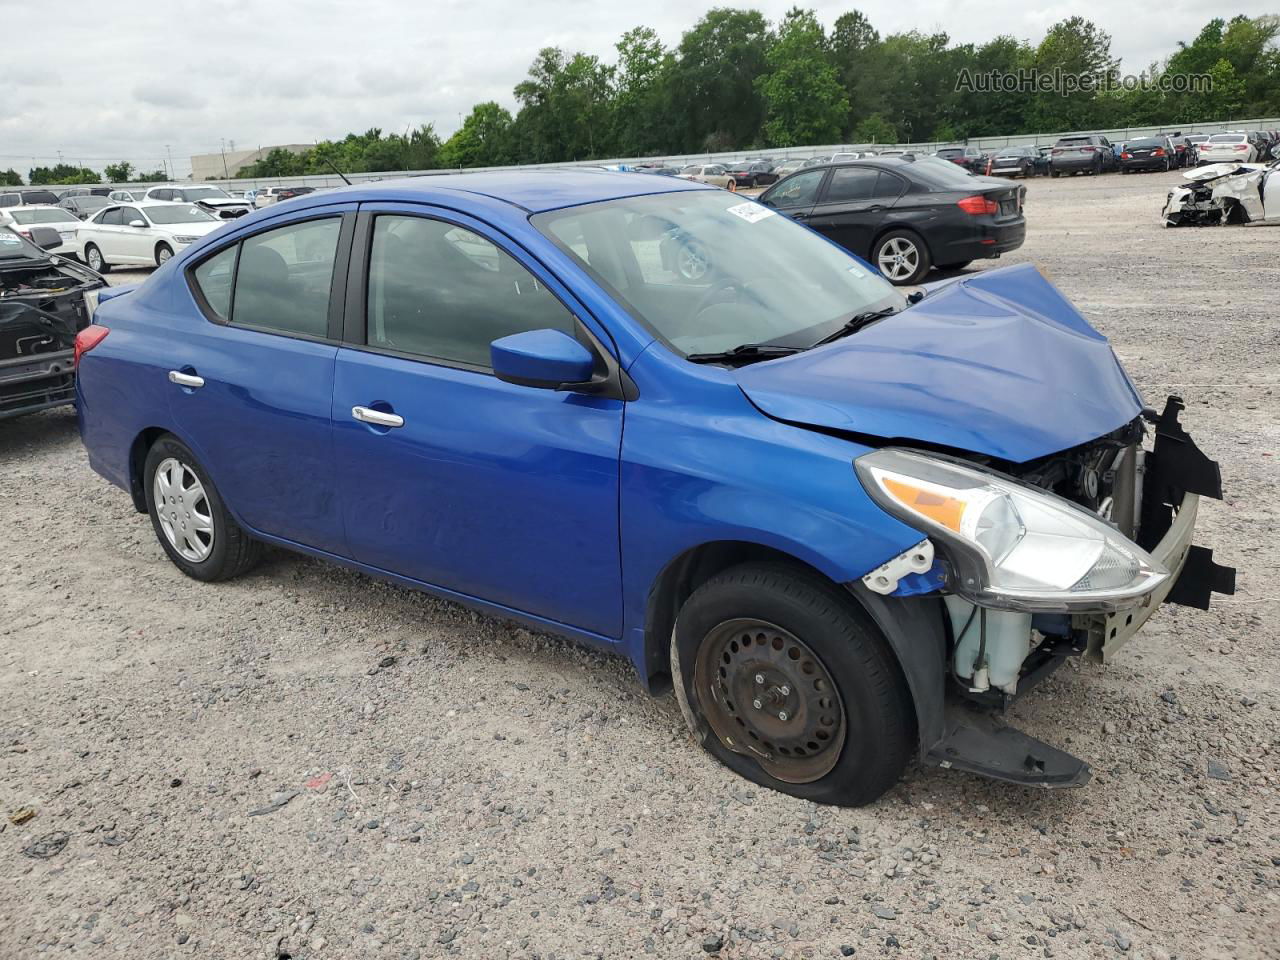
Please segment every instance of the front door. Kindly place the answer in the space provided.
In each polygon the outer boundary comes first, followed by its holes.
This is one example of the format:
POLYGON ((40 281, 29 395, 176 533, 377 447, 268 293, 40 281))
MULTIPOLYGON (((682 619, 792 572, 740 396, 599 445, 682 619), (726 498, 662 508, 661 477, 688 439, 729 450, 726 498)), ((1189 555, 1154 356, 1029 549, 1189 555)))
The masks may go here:
POLYGON ((589 320, 565 290, 519 249, 469 218, 416 206, 388 206, 362 212, 354 249, 368 251, 366 266, 354 265, 347 303, 347 344, 338 352, 334 390, 334 453, 351 557, 374 567, 606 637, 618 638, 621 628, 618 492, 623 403, 616 399, 515 385, 498 380, 490 370, 489 345, 494 339, 525 330, 555 328, 600 345, 575 317, 589 320))

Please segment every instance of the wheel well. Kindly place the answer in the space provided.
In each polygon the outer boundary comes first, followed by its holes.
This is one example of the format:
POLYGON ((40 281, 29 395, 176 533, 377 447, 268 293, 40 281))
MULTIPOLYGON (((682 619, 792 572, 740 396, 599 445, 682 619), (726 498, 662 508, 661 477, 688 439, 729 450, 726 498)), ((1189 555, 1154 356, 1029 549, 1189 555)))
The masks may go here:
POLYGON ((928 255, 931 263, 933 259, 931 248, 923 235, 911 226, 903 224, 889 224, 882 228, 874 237, 868 251, 868 259, 873 255, 876 246, 884 236, 892 232, 898 231, 910 233, 917 239, 928 255))
POLYGON ((771 547, 743 541, 719 541, 701 545, 685 552, 669 563, 658 576, 650 591, 647 603, 645 639, 645 678, 649 693, 656 695, 664 693, 671 687, 669 656, 670 642, 677 615, 685 602, 699 586, 725 570, 743 563, 761 561, 779 561, 828 579, 815 568, 791 555, 771 547))
POLYGON ((167 433, 163 428, 151 427, 140 432, 131 445, 129 456, 129 489, 136 509, 140 514, 147 511, 143 479, 142 474, 148 452, 157 439, 167 433))

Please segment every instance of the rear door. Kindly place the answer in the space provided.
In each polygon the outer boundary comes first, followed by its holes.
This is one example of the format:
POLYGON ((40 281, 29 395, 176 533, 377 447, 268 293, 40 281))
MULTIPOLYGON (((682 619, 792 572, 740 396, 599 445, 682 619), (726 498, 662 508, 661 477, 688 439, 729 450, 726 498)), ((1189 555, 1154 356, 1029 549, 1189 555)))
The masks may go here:
POLYGON ((167 343, 171 373, 170 408, 183 436, 190 442, 233 511, 255 531, 341 556, 346 551, 342 519, 335 494, 331 412, 334 372, 355 204, 306 209, 287 222, 269 221, 269 227, 211 251, 187 269, 188 281, 208 323, 167 343))
POLYGON ((897 196, 896 189, 890 197, 877 189, 882 175, 877 167, 857 165, 833 168, 809 217, 809 225, 846 249, 865 259, 869 255, 872 242, 897 196))
POLYGON ((421 205, 381 204, 363 206, 354 249, 367 252, 367 266, 353 263, 346 310, 348 342, 337 356, 333 411, 338 488, 352 558, 373 567, 613 639, 621 632, 621 581, 618 539, 618 489, 623 400, 535 388, 500 381, 489 366, 491 340, 525 330, 552 328, 603 348, 586 330, 590 321, 570 293, 519 247, 470 217, 421 205))
POLYGON ((115 229, 111 243, 111 252, 107 258, 112 262, 124 262, 148 264, 155 262, 152 246, 153 240, 149 222, 137 207, 125 206, 120 210, 121 226, 115 229), (140 222, 144 225, 140 227, 132 225, 140 222))

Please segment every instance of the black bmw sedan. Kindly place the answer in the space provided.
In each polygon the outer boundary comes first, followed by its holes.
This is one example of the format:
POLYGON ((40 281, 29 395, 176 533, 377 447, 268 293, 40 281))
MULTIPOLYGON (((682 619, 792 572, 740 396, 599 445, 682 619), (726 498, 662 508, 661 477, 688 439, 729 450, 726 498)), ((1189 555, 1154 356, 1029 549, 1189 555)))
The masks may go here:
POLYGON ((1003 180, 974 175, 943 159, 907 155, 824 165, 801 170, 772 185, 760 198, 760 202, 818 231, 879 269, 891 283, 902 285, 921 283, 931 267, 957 269, 976 259, 997 257, 1022 245, 1027 227, 1022 209, 1026 189, 1003 180))

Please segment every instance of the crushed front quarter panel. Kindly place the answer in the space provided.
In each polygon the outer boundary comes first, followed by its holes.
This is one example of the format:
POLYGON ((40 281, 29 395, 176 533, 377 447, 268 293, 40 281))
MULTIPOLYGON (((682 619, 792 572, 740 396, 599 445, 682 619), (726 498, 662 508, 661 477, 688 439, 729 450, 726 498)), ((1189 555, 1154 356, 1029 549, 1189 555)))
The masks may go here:
POLYGON ((1175 187, 1168 193, 1162 215, 1167 226, 1199 226, 1249 223, 1280 218, 1280 162, 1269 165, 1219 163, 1187 171, 1183 177, 1190 182, 1187 186, 1175 187))

